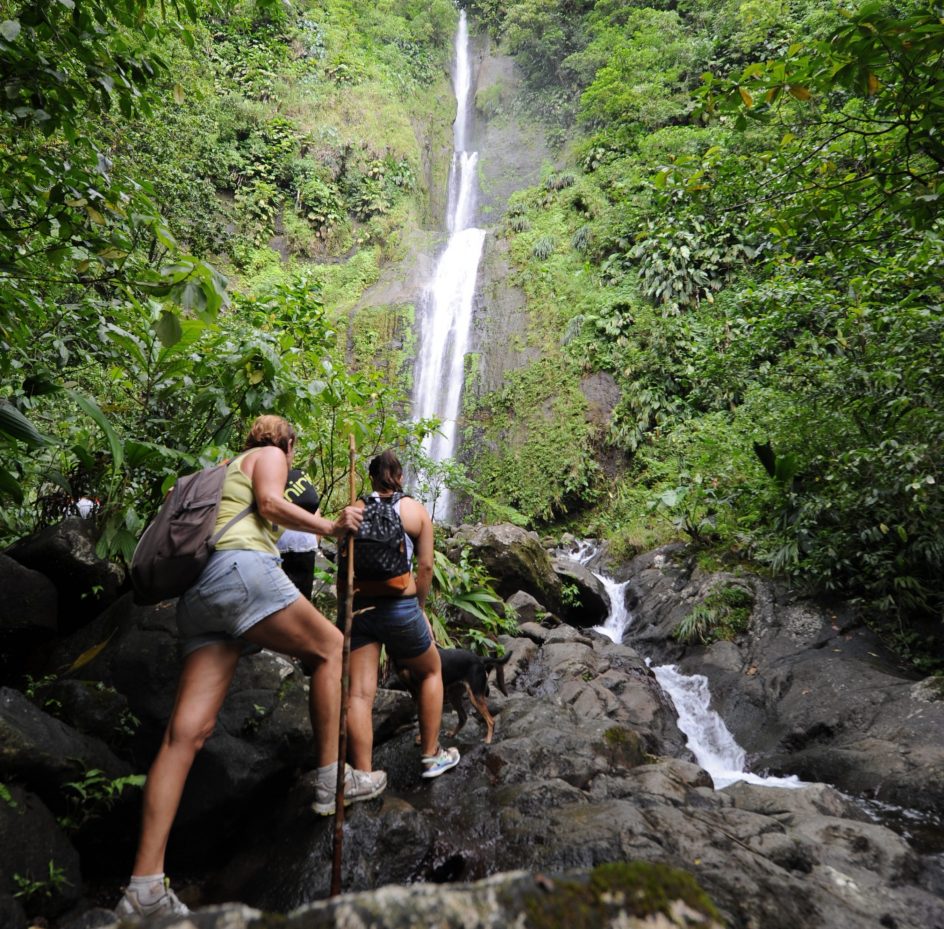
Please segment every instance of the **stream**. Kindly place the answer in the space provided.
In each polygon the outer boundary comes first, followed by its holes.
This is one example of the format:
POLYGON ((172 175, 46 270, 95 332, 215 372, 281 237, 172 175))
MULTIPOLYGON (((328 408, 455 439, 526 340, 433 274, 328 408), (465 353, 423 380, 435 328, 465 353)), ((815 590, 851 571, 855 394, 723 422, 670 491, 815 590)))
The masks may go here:
MULTIPOLYGON (((745 770, 746 753, 738 744, 720 716, 710 707, 711 697, 708 679, 702 675, 685 675, 674 665, 651 666, 648 656, 646 660, 664 693, 668 696, 676 710, 679 728, 686 737, 687 745, 699 765, 709 774, 717 790, 739 781, 774 788, 800 788, 809 785, 795 776, 761 776, 745 770)), ((868 818, 891 829, 909 841, 916 850, 935 859, 938 867, 944 869, 944 822, 932 813, 909 809, 874 799, 854 796, 838 791, 858 806, 868 818)), ((605 622, 593 629, 620 644, 635 618, 625 606, 628 582, 618 582, 588 566, 600 549, 593 542, 581 541, 575 549, 559 553, 588 568, 604 588, 610 603, 610 610, 605 622)))

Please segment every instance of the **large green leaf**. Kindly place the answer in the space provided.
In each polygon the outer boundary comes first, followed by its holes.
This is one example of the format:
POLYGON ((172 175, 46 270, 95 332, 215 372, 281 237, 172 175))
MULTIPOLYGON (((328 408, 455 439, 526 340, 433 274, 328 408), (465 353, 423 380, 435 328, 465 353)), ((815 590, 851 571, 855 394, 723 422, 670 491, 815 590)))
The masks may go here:
POLYGON ((123 443, 109 420, 94 401, 70 389, 67 393, 74 401, 102 430, 109 444, 112 456, 114 469, 118 470, 122 465, 124 461, 123 443))
POLYGON ((49 444, 51 440, 40 432, 30 419, 14 406, 6 401, 0 401, 0 432, 7 435, 32 447, 41 447, 49 444))
POLYGON ((21 503, 23 499, 23 490, 18 480, 8 471, 0 466, 0 496, 6 496, 11 497, 16 503, 21 503))

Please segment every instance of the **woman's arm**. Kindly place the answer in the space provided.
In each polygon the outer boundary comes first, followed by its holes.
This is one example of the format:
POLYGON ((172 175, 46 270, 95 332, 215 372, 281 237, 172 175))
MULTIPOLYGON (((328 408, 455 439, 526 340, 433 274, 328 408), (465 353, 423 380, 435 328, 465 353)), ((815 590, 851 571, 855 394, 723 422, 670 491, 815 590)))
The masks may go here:
POLYGON ((285 499, 284 493, 288 470, 288 459, 280 449, 274 446, 264 446, 245 461, 244 473, 250 478, 257 509, 262 518, 281 527, 326 535, 338 536, 349 530, 356 531, 363 519, 358 507, 345 507, 334 522, 317 513, 311 514, 285 499))
POLYGON ((421 609, 425 609, 425 604, 431 585, 433 576, 434 540, 433 527, 430 516, 422 504, 414 500, 404 500, 401 504, 401 510, 405 502, 410 504, 412 520, 414 527, 419 521, 419 532, 414 538, 415 564, 415 579, 418 603, 421 609))

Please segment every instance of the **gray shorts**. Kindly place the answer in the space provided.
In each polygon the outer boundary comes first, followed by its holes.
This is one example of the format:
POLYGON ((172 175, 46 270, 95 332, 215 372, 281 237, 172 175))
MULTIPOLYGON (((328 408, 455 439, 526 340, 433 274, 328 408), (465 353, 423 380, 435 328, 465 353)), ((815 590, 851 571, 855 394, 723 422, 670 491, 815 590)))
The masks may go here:
MULTIPOLYGON (((196 583, 177 602, 177 621, 181 642, 181 654, 185 656, 204 645, 234 641, 260 621, 293 603, 301 594, 281 569, 279 556, 264 552, 244 550, 223 550, 213 554, 196 583)), ((258 651, 257 647, 247 644, 247 652, 258 651)))

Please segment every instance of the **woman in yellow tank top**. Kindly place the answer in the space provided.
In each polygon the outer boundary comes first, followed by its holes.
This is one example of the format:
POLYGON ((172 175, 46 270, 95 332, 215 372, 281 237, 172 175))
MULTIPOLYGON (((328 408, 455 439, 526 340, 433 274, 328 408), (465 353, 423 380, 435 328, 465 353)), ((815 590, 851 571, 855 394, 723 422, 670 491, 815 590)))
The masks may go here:
MULTIPOLYGON (((261 416, 253 423, 243 451, 229 466, 223 490, 217 528, 251 503, 255 509, 223 535, 198 581, 178 601, 177 616, 184 662, 172 715, 144 788, 142 827, 131 880, 116 909, 119 916, 150 916, 161 912, 182 915, 189 912, 164 881, 164 856, 171 828, 194 757, 214 729, 216 719, 242 654, 265 648, 299 658, 311 669, 310 708, 318 759, 315 811, 324 814, 334 813, 343 636, 288 579, 281 569, 276 541, 285 528, 336 536, 358 528, 362 518, 357 508, 347 506, 335 522, 309 512, 285 499, 284 491, 295 448, 296 432, 286 420, 276 416, 261 416)), ((383 771, 358 771, 346 768, 344 804, 377 796, 387 785, 383 771)))

